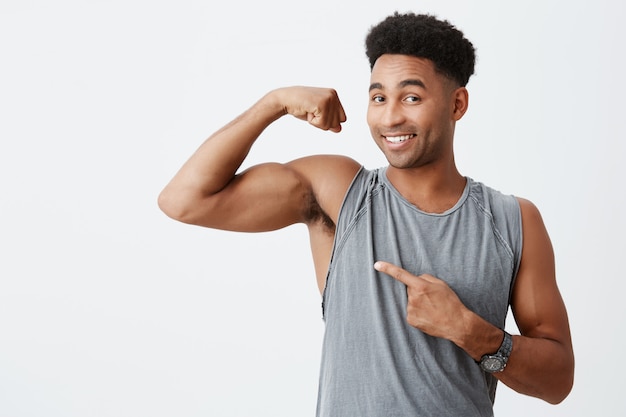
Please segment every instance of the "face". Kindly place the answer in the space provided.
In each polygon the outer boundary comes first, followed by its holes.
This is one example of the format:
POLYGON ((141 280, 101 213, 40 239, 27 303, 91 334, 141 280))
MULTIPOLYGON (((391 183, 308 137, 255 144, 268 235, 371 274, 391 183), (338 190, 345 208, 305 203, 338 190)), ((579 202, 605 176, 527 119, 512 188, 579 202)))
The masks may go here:
POLYGON ((467 91, 443 75, 436 72, 434 65, 430 60, 404 55, 394 55, 389 54, 380 56, 372 69, 367 120, 373 138, 386 157, 391 167, 400 169, 417 168, 453 157, 452 144, 455 123, 464 113, 467 102, 467 91))

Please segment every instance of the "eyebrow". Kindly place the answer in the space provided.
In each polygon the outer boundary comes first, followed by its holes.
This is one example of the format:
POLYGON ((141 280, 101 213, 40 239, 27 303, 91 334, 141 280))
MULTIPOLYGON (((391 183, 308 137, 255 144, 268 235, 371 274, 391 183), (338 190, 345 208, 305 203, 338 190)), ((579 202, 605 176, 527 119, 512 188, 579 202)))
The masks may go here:
MULTIPOLYGON (((426 89, 425 85, 421 80, 417 79, 408 79, 400 82, 398 85, 399 88, 403 88, 407 86, 417 86, 426 89)), ((376 83, 372 83, 369 88, 369 92, 375 89, 384 89, 382 84, 377 82, 376 83)))
POLYGON ((370 91, 374 90, 375 89, 382 89, 382 84, 380 83, 374 83, 370 85, 369 90, 370 91))
POLYGON ((409 79, 401 82, 399 84, 400 87, 413 86, 418 86, 424 89, 426 89, 426 87, 424 83, 421 80, 417 79, 409 79))

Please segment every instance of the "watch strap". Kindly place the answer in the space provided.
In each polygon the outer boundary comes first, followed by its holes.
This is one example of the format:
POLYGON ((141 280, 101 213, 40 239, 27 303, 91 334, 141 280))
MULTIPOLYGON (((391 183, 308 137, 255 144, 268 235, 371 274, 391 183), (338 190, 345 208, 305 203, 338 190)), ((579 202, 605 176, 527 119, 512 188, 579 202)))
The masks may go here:
POLYGON ((507 364, 510 354, 511 354, 513 341, 510 334, 503 330, 504 335, 503 340, 497 352, 493 354, 487 354, 482 357, 479 363, 480 367, 486 372, 492 373, 503 371, 507 364))
POLYGON ((504 331, 504 337, 501 345, 496 354, 497 355, 502 357, 505 363, 508 362, 509 357, 511 353, 513 344, 512 337, 508 332, 504 331))

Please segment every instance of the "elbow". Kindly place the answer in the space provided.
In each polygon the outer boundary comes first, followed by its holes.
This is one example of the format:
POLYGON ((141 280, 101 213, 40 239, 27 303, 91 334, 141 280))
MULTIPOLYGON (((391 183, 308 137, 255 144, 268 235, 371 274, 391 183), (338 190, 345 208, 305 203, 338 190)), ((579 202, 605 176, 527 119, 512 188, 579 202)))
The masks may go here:
POLYGON ((157 204, 160 210, 169 217, 178 220, 179 212, 180 209, 175 206, 175 200, 165 188, 158 196, 157 200, 157 204))
POLYGON ((160 210, 169 217, 175 220, 185 223, 192 223, 190 214, 192 205, 184 196, 177 195, 166 188, 158 195, 157 204, 160 210))
POLYGON ((554 392, 550 397, 544 398, 545 401, 552 405, 557 405, 564 401, 567 397, 571 391, 571 386, 568 388, 559 390, 558 392, 554 392))
POLYGON ((544 399, 550 404, 555 405, 559 404, 565 400, 569 395, 573 387, 574 378, 573 375, 573 370, 567 373, 563 378, 557 389, 555 389, 549 397, 544 399))
POLYGON ((560 392, 554 393, 554 395, 544 399, 547 402, 552 405, 557 405, 564 401, 568 396, 571 390, 571 386, 570 388, 563 390, 560 392))
POLYGON ((550 404, 555 405, 559 404, 565 400, 569 395, 573 387, 574 381, 574 361, 572 356, 568 362, 568 363, 558 374, 559 378, 551 384, 552 388, 549 394, 545 395, 543 399, 550 404))

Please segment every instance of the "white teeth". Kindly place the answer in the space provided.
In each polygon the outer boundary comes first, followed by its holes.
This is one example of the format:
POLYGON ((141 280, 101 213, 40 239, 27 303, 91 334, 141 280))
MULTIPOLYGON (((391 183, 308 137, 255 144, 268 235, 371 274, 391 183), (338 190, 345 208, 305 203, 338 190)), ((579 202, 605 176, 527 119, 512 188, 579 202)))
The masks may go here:
POLYGON ((411 138, 413 136, 411 135, 402 135, 404 136, 386 137, 385 137, 387 141, 391 142, 392 143, 400 143, 405 141, 411 138))

